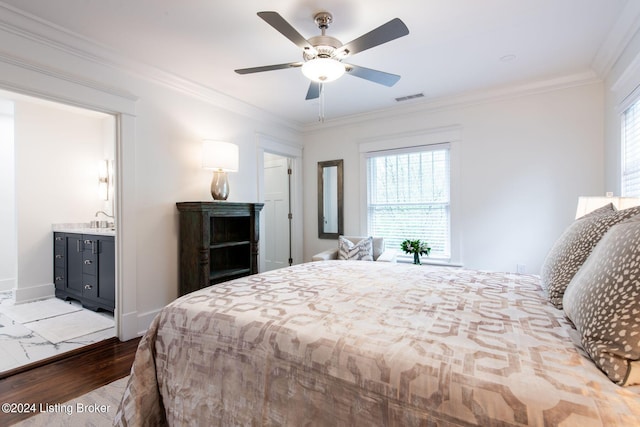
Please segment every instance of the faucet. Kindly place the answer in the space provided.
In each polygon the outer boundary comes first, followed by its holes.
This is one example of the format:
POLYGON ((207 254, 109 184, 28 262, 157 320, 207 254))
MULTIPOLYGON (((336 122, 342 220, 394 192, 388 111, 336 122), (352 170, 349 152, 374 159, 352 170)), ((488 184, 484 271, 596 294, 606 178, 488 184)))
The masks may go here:
POLYGON ((105 211, 100 210, 95 213, 95 217, 97 218, 99 214, 101 214, 105 215, 105 216, 113 219, 115 217, 112 215, 107 214, 105 211))
POLYGON ((115 220, 114 216, 108 214, 104 211, 100 210, 95 213, 95 217, 97 218, 100 214, 102 214, 107 217, 110 218, 114 219, 114 221, 110 222, 110 223, 106 221, 92 221, 91 223, 91 227, 100 228, 109 227, 114 228, 115 226, 115 220))

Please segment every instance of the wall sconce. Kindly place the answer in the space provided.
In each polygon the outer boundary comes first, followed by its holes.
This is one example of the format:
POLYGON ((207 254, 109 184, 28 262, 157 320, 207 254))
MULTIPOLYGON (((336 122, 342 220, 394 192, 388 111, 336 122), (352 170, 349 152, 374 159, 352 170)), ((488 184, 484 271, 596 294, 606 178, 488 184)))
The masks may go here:
POLYGON ((207 169, 214 170, 211 185, 211 194, 214 200, 226 200, 229 194, 229 185, 227 176, 227 172, 235 172, 238 170, 239 156, 238 146, 227 142, 208 140, 203 140, 203 147, 202 168, 207 169))
POLYGON ((578 204, 576 212, 576 219, 580 218, 588 213, 593 211, 610 203, 613 203, 614 207, 619 210, 623 210, 631 207, 640 205, 640 198, 624 197, 614 197, 612 193, 607 193, 607 196, 580 196, 578 200, 578 204))
POLYGON ((101 200, 108 201, 110 197, 110 180, 111 173, 110 168, 110 164, 109 160, 100 160, 98 167, 98 180, 99 186, 98 188, 99 192, 99 196, 101 200))

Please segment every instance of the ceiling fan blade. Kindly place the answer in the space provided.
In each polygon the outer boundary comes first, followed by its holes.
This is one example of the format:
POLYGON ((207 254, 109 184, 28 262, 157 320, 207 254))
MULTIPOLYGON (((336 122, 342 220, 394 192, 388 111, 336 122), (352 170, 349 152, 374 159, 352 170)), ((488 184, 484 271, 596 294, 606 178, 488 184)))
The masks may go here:
POLYGON ((322 83, 313 82, 313 80, 310 84, 305 100, 315 99, 320 96, 321 84, 322 83))
POLYGON ((278 13, 273 11, 265 11, 261 12, 257 12, 258 16, 290 40, 300 48, 303 49, 314 49, 312 45, 278 13))
POLYGON ((346 44, 337 50, 334 56, 338 56, 344 53, 348 55, 352 55, 393 40, 406 35, 409 34, 409 30, 400 18, 396 18, 346 44))
POLYGON ((356 77, 362 78, 370 81, 390 87, 392 86, 400 80, 401 76, 380 71, 350 64, 345 64, 345 68, 347 73, 356 77))
POLYGON ((266 66, 255 67, 240 69, 236 69, 235 72, 239 74, 247 74, 268 71, 277 70, 281 69, 301 67, 304 62, 296 62, 292 63, 279 64, 266 66))

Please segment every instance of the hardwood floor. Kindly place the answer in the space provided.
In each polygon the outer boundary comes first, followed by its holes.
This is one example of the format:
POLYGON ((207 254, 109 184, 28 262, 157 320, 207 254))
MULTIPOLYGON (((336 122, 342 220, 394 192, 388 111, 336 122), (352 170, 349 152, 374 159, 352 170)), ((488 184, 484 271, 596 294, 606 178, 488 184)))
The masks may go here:
MULTIPOLYGON (((51 404, 62 403, 129 375, 139 338, 124 342, 120 342, 116 337, 65 354, 4 373, 0 377, 0 404, 13 403, 33 404, 37 407, 41 404, 51 404)), ((7 426, 35 415, 34 413, 6 413, 3 409, 0 413, 0 425, 7 426)))

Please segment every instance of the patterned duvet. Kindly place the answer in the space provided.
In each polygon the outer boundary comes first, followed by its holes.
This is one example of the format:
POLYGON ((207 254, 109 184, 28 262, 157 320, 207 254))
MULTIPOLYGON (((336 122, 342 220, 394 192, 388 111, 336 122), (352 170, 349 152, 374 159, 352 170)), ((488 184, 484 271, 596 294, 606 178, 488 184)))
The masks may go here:
POLYGON ((621 388, 608 380, 582 352, 563 313, 546 302, 537 277, 398 264, 356 261, 328 261, 303 264, 231 281, 188 294, 168 305, 154 320, 138 348, 129 382, 116 417, 115 425, 270 426, 476 426, 631 426, 640 424, 640 387, 621 388))

